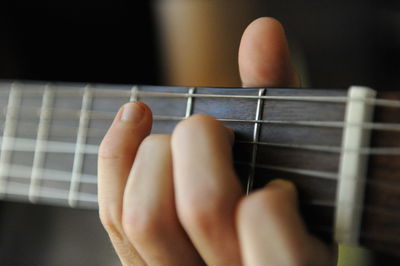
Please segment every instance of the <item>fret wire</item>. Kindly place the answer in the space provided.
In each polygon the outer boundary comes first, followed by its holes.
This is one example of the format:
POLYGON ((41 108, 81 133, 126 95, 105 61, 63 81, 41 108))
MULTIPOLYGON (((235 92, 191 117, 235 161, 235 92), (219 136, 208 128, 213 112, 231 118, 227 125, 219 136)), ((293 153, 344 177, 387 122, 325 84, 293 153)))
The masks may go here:
POLYGON ((54 93, 51 88, 50 85, 46 85, 44 90, 42 102, 42 106, 40 114, 40 118, 38 127, 36 143, 33 162, 31 176, 31 180, 29 190, 29 200, 34 204, 40 196, 40 178, 43 174, 42 169, 44 165, 45 153, 45 148, 46 142, 44 141, 48 138, 49 130, 49 119, 51 119, 51 113, 47 109, 53 105, 54 99, 54 93))
MULTIPOLYGON (((11 161, 11 157, 14 145, 14 139, 7 139, 7 137, 14 137, 16 133, 17 125, 16 121, 18 118, 18 109, 16 108, 7 109, 4 128, 3 134, 6 138, 3 137, 1 144, 0 165, 0 198, 4 197, 7 190, 7 178, 9 171, 8 165, 11 161)), ((16 83, 12 83, 10 88, 8 102, 8 106, 15 107, 20 106, 21 100, 21 92, 16 83)))
MULTIPOLYGON (((192 96, 188 97, 186 108, 185 117, 186 118, 187 118, 191 116, 193 111, 193 100, 192 96)), ((191 87, 190 89, 189 87, 188 94, 191 95, 193 95, 194 94, 196 89, 195 87, 191 87)))
POLYGON ((133 85, 131 89, 130 102, 134 102, 138 101, 138 96, 139 86, 137 85, 133 85))
MULTIPOLYGON (((257 158, 257 151, 258 145, 252 145, 251 163, 251 167, 250 167, 248 179, 247 178, 246 194, 250 193, 253 187, 255 170, 255 166, 257 158)), ((256 112, 255 116, 255 120, 261 120, 262 118, 262 112, 263 102, 260 98, 257 102, 256 112)), ((256 123, 254 125, 253 138, 253 142, 258 142, 259 138, 260 130, 260 125, 262 124, 256 123)), ((260 89, 258 92, 258 96, 261 96, 265 94, 265 89, 260 89)))
POLYGON ((79 188, 84 156, 83 149, 86 142, 87 133, 89 124, 89 118, 86 113, 90 109, 92 102, 92 95, 91 90, 89 85, 87 85, 84 90, 84 95, 83 95, 81 111, 75 149, 73 165, 72 174, 69 192, 68 200, 68 204, 72 207, 76 207, 77 203, 77 195, 79 192, 79 188))
MULTIPOLYGON (((279 125, 299 126, 312 127, 320 127, 337 128, 341 129, 345 127, 361 127, 364 129, 374 130, 393 131, 400 131, 400 123, 373 123, 375 122, 367 123, 348 123, 341 121, 309 121, 273 120, 240 119, 230 118, 217 118, 215 119, 224 122, 253 123, 279 125)), ((59 109, 49 108, 48 111, 53 113, 53 117, 73 118, 77 118, 80 116, 80 112, 78 111, 66 109, 59 109)), ((112 120, 115 116, 115 112, 110 112, 88 111, 86 115, 91 119, 108 119, 112 120)), ((178 121, 186 119, 185 117, 174 116, 154 115, 152 120, 167 121, 178 121)), ((37 111, 37 108, 22 107, 21 112, 27 111, 28 115, 33 113, 33 111, 37 111)), ((16 109, 12 107, 6 109, 16 109)))

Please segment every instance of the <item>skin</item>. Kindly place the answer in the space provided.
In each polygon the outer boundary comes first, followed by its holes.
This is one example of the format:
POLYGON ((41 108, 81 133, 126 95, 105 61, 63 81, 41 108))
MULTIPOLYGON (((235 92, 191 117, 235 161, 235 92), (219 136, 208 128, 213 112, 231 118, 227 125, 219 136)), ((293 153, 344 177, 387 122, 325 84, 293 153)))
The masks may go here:
MULTIPOLYGON (((171 135, 149 135, 152 122, 151 110, 141 102, 123 105, 101 144, 99 152, 99 212, 101 220, 123 265, 297 265, 336 265, 336 256, 333 250, 308 233, 298 212, 297 191, 292 183, 282 180, 274 180, 261 189, 247 196, 243 193, 233 169, 231 150, 233 142, 233 132, 208 115, 195 115, 179 123, 171 135)), ((300 82, 291 62, 283 26, 273 18, 260 18, 251 23, 243 34, 239 52, 239 67, 243 86, 268 87, 300 87, 300 82)))

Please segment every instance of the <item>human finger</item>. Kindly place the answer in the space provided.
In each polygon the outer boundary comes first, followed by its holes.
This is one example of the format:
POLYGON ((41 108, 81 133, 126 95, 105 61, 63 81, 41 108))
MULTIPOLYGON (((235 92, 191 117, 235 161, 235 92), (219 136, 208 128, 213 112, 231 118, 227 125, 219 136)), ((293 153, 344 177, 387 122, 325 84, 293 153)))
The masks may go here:
POLYGON ((290 54, 287 41, 283 27, 280 22, 275 19, 267 17, 263 17, 255 20, 249 25, 243 34, 240 45, 239 52, 239 69, 243 87, 296 87, 300 86, 299 77, 294 69, 290 58, 290 54))
POLYGON ((151 128, 152 118, 150 109, 143 103, 138 102, 125 104, 118 112, 110 128, 104 138, 99 148, 98 171, 98 190, 99 212, 100 218, 103 225, 108 233, 113 244, 124 266, 133 264, 142 266, 143 262, 139 255, 126 237, 122 227, 122 202, 126 181, 133 163, 138 147, 141 142, 149 133, 151 128))
POLYGON ((202 257, 208 265, 240 265, 240 255, 234 220, 235 207, 242 194, 242 190, 234 172, 231 151, 233 136, 231 132, 218 121, 208 115, 195 115, 177 125, 172 136, 173 167, 176 204, 179 219, 190 238, 202 257))
POLYGON ((170 146, 170 135, 150 135, 141 143, 131 172, 129 176, 124 195, 123 218, 123 228, 128 238, 138 251, 145 262, 149 265, 204 265, 199 255, 193 246, 190 240, 180 224, 177 217, 175 206, 172 171, 172 162, 170 146))
POLYGON ((269 183, 266 187, 255 192, 249 196, 242 199, 239 205, 237 215, 237 223, 241 249, 244 265, 313 265, 317 266, 328 265, 334 265, 335 260, 332 252, 326 245, 312 236, 308 233, 298 211, 297 202, 297 192, 295 186, 290 182, 282 180, 276 180, 269 183))

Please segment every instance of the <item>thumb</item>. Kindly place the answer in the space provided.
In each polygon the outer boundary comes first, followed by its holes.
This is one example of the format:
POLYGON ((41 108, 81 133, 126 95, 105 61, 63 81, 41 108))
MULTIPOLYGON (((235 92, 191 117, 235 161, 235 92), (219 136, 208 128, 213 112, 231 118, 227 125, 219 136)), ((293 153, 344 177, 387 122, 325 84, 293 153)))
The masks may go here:
POLYGON ((285 34, 284 29, 280 22, 275 19, 264 17, 253 21, 247 28, 243 34, 239 50, 239 69, 243 87, 300 87, 300 82, 298 76, 291 63, 287 40, 285 34))

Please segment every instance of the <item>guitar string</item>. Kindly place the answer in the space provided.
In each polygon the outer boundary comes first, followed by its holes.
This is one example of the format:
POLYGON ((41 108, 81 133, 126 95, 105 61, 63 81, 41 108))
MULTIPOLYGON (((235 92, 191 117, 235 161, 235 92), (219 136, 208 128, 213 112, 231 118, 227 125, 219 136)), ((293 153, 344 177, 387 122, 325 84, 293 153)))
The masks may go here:
MULTIPOLYGON (((256 164, 255 167, 284 172, 291 173, 326 179, 336 181, 337 179, 337 174, 327 172, 311 170, 293 168, 263 165, 256 164)), ((27 166, 11 165, 10 178, 11 182, 16 182, 13 180, 19 180, 22 178, 29 180, 31 168, 27 166)), ((69 182, 70 173, 62 171, 54 170, 42 169, 47 173, 53 175, 50 178, 45 175, 42 179, 45 181, 50 181, 69 182)), ((396 186, 392 182, 386 181, 380 181, 368 180, 365 182, 375 185, 384 185, 387 189, 394 190, 398 190, 396 186)), ((335 207, 336 203, 332 201, 320 200, 314 200, 308 205, 312 205, 326 207, 335 207)), ((90 175, 82 175, 82 183, 91 184, 97 184, 97 177, 90 175)), ((372 208, 368 205, 360 205, 359 207, 370 211, 377 212, 381 212, 391 208, 381 207, 382 206, 372 208)), ((236 160, 235 164, 240 165, 245 165, 249 166, 251 164, 248 162, 237 162, 236 160)), ((18 193, 22 195, 27 195, 25 190, 18 193)), ((95 198, 96 194, 89 194, 95 198)), ((52 189, 41 186, 41 188, 48 189, 52 189)), ((67 190, 62 190, 66 193, 67 190)), ((395 192, 400 194, 400 191, 395 192)))
MULTIPOLYGON (((321 171, 308 169, 304 169, 293 167, 287 167, 276 165, 261 164, 259 163, 254 165, 256 169, 263 169, 298 175, 303 175, 317 179, 323 179, 335 181, 338 179, 338 174, 334 172, 321 171)), ((11 179, 24 178, 29 179, 30 177, 31 167, 13 164, 9 175, 11 179)), ((47 145, 43 145, 48 148, 43 152, 50 152, 61 151, 60 147, 64 146, 63 152, 73 154, 74 152, 74 145, 72 144, 52 141, 48 141, 47 145)), ((53 178, 43 177, 44 180, 49 180, 53 181, 66 182, 70 182, 70 173, 48 169, 42 169, 47 175, 51 174, 53 178)), ((15 143, 19 143, 18 147, 15 147, 14 151, 34 151, 35 147, 36 141, 32 139, 16 139, 15 143)), ((398 183, 392 181, 382 180, 377 181, 370 178, 366 179, 367 184, 375 185, 392 190, 397 187, 398 183)), ((87 145, 87 147, 82 147, 85 154, 97 155, 98 147, 97 145, 87 145)), ((84 174, 82 183, 95 184, 98 177, 92 175, 84 174)), ((242 165, 249 166, 250 162, 235 161, 234 165, 242 165)))
MULTIPOLYGON (((304 201, 300 204, 312 205, 310 206, 329 207, 336 207, 336 202, 329 200, 312 200, 310 201, 304 201)), ((362 208, 368 211, 377 212, 390 212, 393 208, 379 206, 373 207, 366 205, 359 205, 358 208, 362 208)), ((8 184, 19 184, 26 187, 19 189, 19 194, 27 196, 27 190, 29 186, 28 184, 22 184, 17 182, 13 180, 8 182, 8 184)), ((66 190, 54 188, 49 187, 41 186, 41 191, 39 192, 50 190, 58 190, 53 193, 66 193, 70 190, 66 189, 66 190)), ((87 175, 84 175, 83 182, 89 184, 95 184, 96 177, 91 176, 87 175)), ((66 177, 64 172, 58 171, 51 171, 51 173, 59 175, 64 178, 66 177)), ((52 181, 61 181, 54 178, 43 178, 46 182, 47 180, 52 181)), ((91 193, 86 193, 79 191, 81 193, 89 195, 93 197, 97 197, 97 194, 91 193)), ((26 178, 29 179, 28 175, 29 173, 29 167, 25 167, 26 178)), ((390 188, 394 189, 393 184, 390 188)), ((65 199, 69 199, 66 196, 65 199)), ((15 193, 16 188, 14 188, 15 193)), ((19 174, 21 173, 16 173, 19 174)), ((309 173, 304 173, 307 174, 309 173)))
MULTIPOLYGON (((41 199, 45 198, 52 199, 57 199, 65 201, 65 204, 67 204, 69 190, 62 189, 49 187, 41 187, 40 192, 37 196, 41 199)), ((361 205, 355 206, 355 210, 361 208, 364 213, 368 213, 384 215, 389 215, 392 217, 399 217, 400 213, 397 212, 397 208, 385 206, 374 206, 366 204, 367 205, 361 205)), ((22 197, 26 197, 30 185, 20 183, 13 181, 8 182, 7 193, 5 194, 12 196, 14 195, 22 197)), ((331 200, 302 200, 299 204, 306 207, 311 207, 336 208, 336 202, 331 200)), ((96 203, 92 206, 97 208, 97 194, 93 193, 83 192, 79 191, 77 197, 79 202, 96 203)))
MULTIPOLYGON (((306 144, 278 143, 280 142, 265 142, 259 141, 257 142, 241 140, 236 140, 235 143, 240 144, 255 145, 272 147, 288 149, 296 149, 313 151, 322 152, 334 153, 349 152, 354 152, 359 153, 365 155, 400 155, 400 147, 369 147, 363 148, 359 150, 343 149, 339 146, 318 145, 306 144)), ((63 125, 53 124, 49 126, 53 137, 74 137, 77 131, 76 127, 67 126, 63 125)), ((37 123, 22 121, 18 121, 19 129, 26 134, 29 133, 35 134, 38 127, 37 123)), ((93 138, 100 138, 104 137, 107 129, 104 129, 92 127, 89 128, 88 137, 93 138)), ((64 152, 61 149, 60 152, 64 152)))
MULTIPOLYGON (((304 169, 293 167, 287 167, 276 165, 263 164, 257 163, 259 164, 255 164, 255 168, 272 170, 289 173, 310 176, 316 178, 321 179, 338 180, 338 174, 334 172, 321 171, 308 169, 304 169)), ((67 143, 52 141, 47 141, 44 152, 53 152, 57 151, 60 152, 74 154, 74 145, 67 143), (64 149, 60 148, 64 145, 64 149)), ((16 143, 20 143, 12 150, 17 151, 34 151, 36 140, 30 139, 20 139, 16 138, 16 143)), ((97 155, 98 147, 97 145, 87 145, 83 147, 83 151, 85 155, 91 154, 92 155, 97 155)), ((394 182, 381 180, 377 181, 371 179, 367 179, 367 183, 375 184, 380 185, 385 185, 391 189, 394 182)), ((55 179, 55 181, 62 180, 65 176, 69 176, 67 172, 63 172, 58 174, 57 172, 51 172, 56 176, 62 176, 55 179)), ((86 182, 93 183, 96 178, 96 176, 86 175, 86 182)), ((249 165, 249 162, 239 161, 236 160, 234 163, 238 165, 249 165)), ((23 171, 27 172, 26 166, 22 166, 23 168, 19 171, 23 171)), ((20 165, 14 164, 15 168, 20 165)), ((24 175, 19 172, 18 176, 19 175, 24 175)), ((43 171, 47 171, 44 168, 43 171)))
MULTIPOLYGON (((382 99, 367 99, 349 98, 345 96, 288 96, 266 95, 262 96, 254 95, 243 95, 221 94, 206 94, 200 93, 194 94, 175 92, 145 91, 142 90, 147 86, 138 86, 137 97, 142 98, 152 97, 161 98, 216 98, 235 99, 266 100, 289 101, 311 102, 334 103, 347 103, 349 100, 354 101, 361 101, 367 104, 385 107, 391 107, 400 108, 400 100, 382 99)), ((122 97, 130 99, 131 94, 131 90, 115 89, 106 89, 93 87, 94 91, 94 95, 98 95, 116 98, 122 97)), ((82 91, 84 87, 71 87, 67 89, 68 86, 49 84, 46 84, 50 86, 58 93, 63 94, 63 96, 78 97, 84 96, 82 91)), ((36 94, 40 97, 43 90, 42 88, 37 89, 29 88, 28 90, 24 90, 24 93, 31 93, 36 94)), ((258 91, 261 88, 229 88, 232 89, 244 89, 248 90, 253 89, 258 91)), ((8 93, 8 90, 0 90, 0 93, 8 93)), ((179 88, 188 90, 190 87, 179 87, 179 88)), ((203 89, 200 87, 195 87, 198 89, 203 89)), ((24 86, 23 82, 20 86, 24 86)), ((45 84, 42 85, 44 88, 45 84)), ((27 86, 32 86, 28 84, 27 86)))
MULTIPOLYGON (((225 119, 221 119, 222 121, 229 122, 239 122, 266 123, 270 122, 271 123, 293 123, 293 121, 267 121, 245 120, 225 119)), ((271 95, 270 99, 274 99, 291 100, 306 100, 304 97, 294 97, 290 98, 283 96, 275 97, 271 95)), ((302 124, 301 122, 306 122, 302 125, 311 126, 315 125, 320 127, 320 121, 300 121, 300 125, 302 124)), ((338 123, 335 121, 327 121, 331 124, 324 124, 327 126, 339 127, 344 125, 343 121, 338 123)), ((213 97, 220 98, 231 97, 224 95, 203 95, 199 94, 195 96, 202 97, 213 97)), ((185 119, 180 117, 164 117, 166 116, 158 118, 161 120, 180 120, 185 119)), ((392 107, 396 105, 394 101, 388 100, 374 103, 381 104, 388 104, 392 107)), ((317 101, 322 101, 329 100, 326 98, 316 97, 312 97, 312 99, 307 98, 307 100, 317 101)), ((148 93, 150 97, 155 95, 162 96, 166 96, 166 93, 148 93)), ((174 97, 178 95, 172 93, 168 93, 168 97, 174 97)), ((187 94, 180 94, 179 97, 187 97, 187 94)), ((232 98, 240 98, 240 95, 233 95, 232 98)), ((256 97, 250 97, 250 98, 246 96, 245 98, 259 99, 259 97, 255 98, 256 97)), ((267 143, 251 143, 254 144, 261 144, 268 145, 267 143)), ((367 153, 371 151, 371 149, 363 151, 367 153)), ((314 147, 309 146, 304 148, 309 148, 314 149, 314 147)), ((143 95, 138 95, 143 97, 147 93, 143 93, 143 95)), ((345 97, 340 100, 346 101, 345 97)), ((363 125, 369 127, 372 125, 363 125)), ((340 98, 336 98, 336 102, 340 98)), ((114 115, 114 112, 111 117, 111 119, 114 115)), ((395 130, 399 129, 396 126, 395 130)), ((394 152, 389 150, 384 151, 385 152, 389 151, 394 152)), ((384 127, 383 127, 383 129, 389 129, 384 127)), ((389 127, 392 131, 394 129, 389 127)), ((330 96, 329 99, 333 99, 330 96)), ((125 93, 127 91, 122 91, 125 93)), ((371 126, 376 126, 375 124, 371 126)), ((98 113, 95 115, 99 115, 98 113)), ((337 147, 334 148, 337 149, 337 147)))
MULTIPOLYGON (((55 188, 43 187, 45 188, 41 188, 39 196, 42 202, 48 199, 57 200, 61 200, 66 203, 68 199, 68 190, 57 189, 55 188)), ((26 197, 26 194, 30 186, 14 182, 9 182, 8 186, 7 195, 12 196, 26 197)), ((79 192, 77 195, 78 202, 82 204, 83 203, 90 204, 91 208, 98 208, 97 201, 97 194, 79 192)), ((363 208, 363 212, 373 212, 376 216, 376 213, 389 215, 393 216, 393 208, 377 207, 372 207, 368 206, 358 206, 359 208, 363 208)), ((323 207, 334 208, 336 203, 329 201, 323 201, 303 201, 299 203, 303 206, 319 207, 323 207)), ((314 232, 321 232, 321 231, 329 233, 333 231, 333 227, 329 226, 324 226, 318 225, 311 228, 314 232)), ((376 236, 363 232, 362 233, 362 239, 376 239, 376 236)), ((385 239, 387 241, 393 243, 400 242, 396 239, 389 240, 385 239)), ((395 215, 399 215, 396 212, 395 215)))
MULTIPOLYGON (((392 107, 398 107, 398 104, 393 102, 393 101, 389 102, 380 102, 383 105, 388 106, 390 105, 392 107), (385 105, 388 103, 389 103, 389 105, 385 105)), ((263 146, 264 145, 268 145, 268 143, 264 143, 263 142, 263 146)), ((379 102, 375 102, 378 106, 379 104, 379 102)), ((300 100, 299 98, 297 99, 292 99, 295 100, 300 100)), ((312 148, 311 146, 309 147, 307 148, 309 148, 313 149, 312 148)), ((252 121, 255 123, 258 121, 252 121)), ((251 144, 257 144, 256 142, 251 144)), ((261 146, 262 144, 262 143, 261 143, 257 143, 260 144, 261 146)), ((316 99, 315 99, 315 100, 319 101, 316 99)), ((337 151, 338 150, 334 151, 337 152, 337 151)), ((286 100, 288 100, 287 98, 286 100)))
MULTIPOLYGON (((266 145, 273 146, 277 146, 289 148, 299 148, 313 150, 328 151, 335 152, 339 152, 342 150, 338 147, 329 147, 324 146, 320 147, 311 145, 302 145, 304 146, 295 145, 289 146, 291 145, 269 143, 257 142, 246 142, 249 144, 266 145)), ((361 152, 367 154, 393 155, 399 155, 399 148, 368 148, 363 150, 357 151, 346 151, 349 152, 361 152)), ((61 145, 69 145, 65 143, 55 143, 53 148, 51 149, 53 143, 49 142, 49 148, 48 152, 57 152, 61 145)), ((185 118, 178 117, 174 118, 163 116, 158 119, 164 120, 168 120, 172 119, 181 120, 185 118)), ((86 150, 83 152, 88 153, 96 153, 98 147, 93 147, 91 152, 86 150)), ((30 147, 24 142, 19 141, 24 150, 30 147)), ((225 123, 227 121, 232 121, 232 119, 225 119, 225 123)), ((109 118, 113 118, 114 114, 113 112, 109 118)), ((67 152, 73 152, 67 149, 68 150, 61 150, 67 152)), ((69 112, 76 113, 75 111, 69 110, 69 112)), ((75 146, 71 146, 68 148, 72 148, 75 146)), ((111 114, 108 111, 107 114, 111 114)), ((31 145, 35 145, 32 142, 31 145)), ((258 167, 262 167, 259 164, 258 167)), ((243 119, 239 121, 244 121, 243 119)), ((157 116, 154 118, 157 119, 157 116)), ((80 117, 79 115, 76 117, 80 117)), ((224 121, 224 119, 220 120, 224 121)), ((305 170, 299 171, 301 172, 305 170)))
MULTIPOLYGON (((39 193, 36 195, 38 199, 42 200, 43 198, 65 200, 65 204, 67 204, 68 198, 69 190, 60 189, 48 187, 41 186, 39 189, 39 193)), ((13 181, 7 182, 7 186, 6 195, 14 196, 27 197, 30 185, 28 184, 24 184, 13 181)), ((97 208, 97 194, 91 193, 77 192, 77 198, 79 202, 96 203, 97 208)))
MULTIPOLYGON (((279 169, 283 171, 301 174, 308 173, 310 176, 327 179, 325 178, 335 179, 335 176, 337 176, 337 173, 333 173, 327 172, 310 170, 295 168, 286 168, 278 166, 272 166, 264 164, 256 164, 256 167, 263 168, 268 168, 277 170, 279 169)), ((45 147, 44 152, 54 152, 56 151, 68 154, 74 154, 75 145, 71 143, 67 143, 52 141, 43 141, 45 145, 43 146, 45 147)), ((36 140, 32 139, 14 138, 16 144, 13 151, 17 151, 32 152, 35 148, 36 140)), ((83 148, 83 153, 87 155, 89 154, 93 155, 97 155, 99 145, 84 145, 83 148)), ((1 140, 5 138, 12 139, 9 137, 0 137, 1 140)), ((237 162, 240 164, 246 164, 246 162, 237 162)))
MULTIPOLYGON (((255 164, 255 167, 259 169, 264 169, 274 171, 282 172, 292 174, 301 175, 316 178, 314 179, 337 181, 338 179, 338 173, 326 171, 317 170, 305 169, 294 167, 289 167, 276 165, 264 164, 255 164)), ((399 181, 389 180, 376 180, 368 177, 365 181, 367 185, 373 185, 383 187, 386 189, 395 190, 399 190, 400 194, 400 186, 398 186, 399 181)), ((250 162, 234 161, 234 164, 241 165, 250 166, 250 162)))
MULTIPOLYGON (((71 178, 71 173, 67 171, 58 170, 45 168, 37 168, 45 174, 41 177, 41 181, 68 182, 70 182, 71 178)), ((7 165, 10 170, 8 174, 10 178, 19 179, 25 179, 30 180, 31 170, 32 172, 32 167, 24 165, 18 164, 13 164, 11 163, 7 165)), ((93 175, 85 174, 81 174, 81 183, 86 184, 92 184, 97 185, 97 176, 93 175)))
MULTIPOLYGON (((392 244, 400 244, 400 242, 396 236, 394 235, 389 235, 375 234, 364 231, 362 231, 361 234, 361 244, 363 240, 373 240, 381 242, 379 243, 392 244), (387 238, 389 237, 390 239, 387 238)), ((312 232, 318 233, 329 234, 331 237, 334 230, 333 226, 323 225, 310 225, 312 226, 308 229, 312 232)))
MULTIPOLYGON (((284 144, 284 143, 253 142, 248 141, 237 141, 237 143, 243 143, 286 148, 293 148, 326 152, 333 152, 337 153, 342 151, 341 147, 317 145, 284 144)), ((346 152, 357 152, 368 155, 399 155, 400 151, 400 147, 375 147, 371 148, 370 147, 359 150, 343 150, 346 152)), ((51 126, 53 137, 73 137, 76 133, 77 127, 70 127, 62 125, 53 124, 51 126), (53 135, 56 130, 57 135, 53 135)), ((236 122, 269 123, 286 124, 293 123, 293 121, 284 121, 248 120, 227 119, 217 118, 219 121, 228 123, 231 122, 236 122)), ((400 125, 386 124, 365 124, 364 127, 371 128, 378 130, 400 130, 400 125)), ((24 133, 25 134, 29 133, 36 134, 38 125, 31 122, 19 122, 19 125, 23 128, 25 128, 24 133)), ((103 137, 105 133, 106 129, 95 128, 91 127, 88 132, 89 137, 103 137)), ((154 115, 154 121, 180 121, 186 119, 185 117, 178 117, 160 116, 154 115)), ((346 126, 346 122, 335 122, 331 121, 322 125, 337 126, 341 125, 346 126)), ((312 121, 303 121, 308 126, 312 125, 313 126, 320 125, 318 122, 312 121)), ((111 116, 105 117, 111 120, 115 114, 110 112, 111 116)), ((299 125, 302 121, 294 121, 294 125, 299 125)), ((64 116, 65 119, 66 113, 61 113, 57 117, 64 116)), ((359 126, 361 125, 347 124, 350 126, 359 126)), ((69 110, 70 112, 75 114, 77 112, 69 110)), ((2 129, 3 127, 5 122, 2 122, 2 129)), ((79 114, 73 117, 78 118, 79 114)), ((37 118, 37 114, 32 116, 37 118)), ((32 114, 32 112, 27 112, 28 114, 32 114)), ((54 113, 53 117, 57 115, 54 113)), ((96 117, 98 119, 98 113, 96 117)))
MULTIPOLYGON (((307 120, 303 121, 291 120, 268 120, 260 119, 262 120, 247 119, 225 118, 216 118, 216 120, 229 123, 233 122, 236 123, 242 123, 280 125, 315 127, 324 127, 341 129, 345 127, 361 127, 364 129, 372 130, 395 131, 400 131, 400 123, 349 123, 342 121, 311 121, 307 120)), ((78 111, 70 109, 63 109, 49 108, 47 112, 51 112, 54 118, 77 119, 80 117, 81 113, 78 111)), ((17 110, 27 116, 24 118, 37 118, 40 108, 36 107, 28 107, 25 106, 21 107, 4 107, 2 113, 5 114, 7 109, 19 109, 17 110)), ((87 111, 86 116, 92 120, 112 120, 115 116, 115 112, 87 111)), ((152 120, 159 121, 181 121, 187 119, 186 117, 176 116, 154 115, 152 120)))

